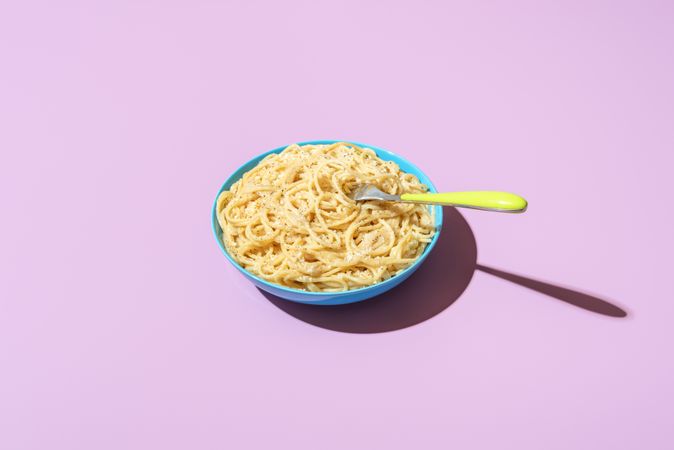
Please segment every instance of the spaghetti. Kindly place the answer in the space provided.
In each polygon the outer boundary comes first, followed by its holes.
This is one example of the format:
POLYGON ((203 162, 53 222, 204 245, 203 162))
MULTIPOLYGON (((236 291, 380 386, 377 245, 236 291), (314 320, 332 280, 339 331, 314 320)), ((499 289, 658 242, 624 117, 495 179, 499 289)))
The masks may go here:
POLYGON ((390 194, 426 192, 427 188, 414 175, 402 172, 394 162, 381 160, 372 150, 341 142, 328 145, 290 145, 280 153, 269 155, 218 197, 216 209, 224 243, 230 255, 246 270, 266 280, 283 286, 310 291, 342 291, 368 286, 388 279, 411 265, 423 252, 435 233, 434 222, 429 207, 424 205, 373 201, 355 202, 348 195, 357 184, 369 183, 390 194))

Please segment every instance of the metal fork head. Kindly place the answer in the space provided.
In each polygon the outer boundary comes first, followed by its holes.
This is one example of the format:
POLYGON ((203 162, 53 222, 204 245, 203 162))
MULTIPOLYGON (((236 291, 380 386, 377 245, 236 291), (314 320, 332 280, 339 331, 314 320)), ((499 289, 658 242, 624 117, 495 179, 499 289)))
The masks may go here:
POLYGON ((350 196, 353 200, 358 201, 368 200, 389 201, 400 201, 400 197, 396 195, 392 195, 381 191, 375 186, 371 184, 364 184, 356 186, 351 192, 350 196))

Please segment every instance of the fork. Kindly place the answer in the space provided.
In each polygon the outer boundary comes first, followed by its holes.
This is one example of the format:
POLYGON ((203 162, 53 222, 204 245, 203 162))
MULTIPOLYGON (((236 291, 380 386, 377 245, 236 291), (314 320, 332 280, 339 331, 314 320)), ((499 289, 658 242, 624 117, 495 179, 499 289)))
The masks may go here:
POLYGON ((523 213, 527 208, 528 202, 520 196, 512 193, 497 191, 475 191, 440 193, 406 193, 399 195, 394 195, 383 192, 371 184, 363 184, 357 186, 351 191, 350 196, 354 201, 362 201, 371 200, 397 202, 442 205, 490 211, 514 213, 523 213))

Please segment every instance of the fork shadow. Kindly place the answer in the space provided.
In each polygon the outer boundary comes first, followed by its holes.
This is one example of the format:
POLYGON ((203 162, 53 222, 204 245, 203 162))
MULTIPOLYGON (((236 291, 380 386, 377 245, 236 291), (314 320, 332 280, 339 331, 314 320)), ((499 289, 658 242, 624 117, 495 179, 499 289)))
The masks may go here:
POLYGON ((628 314, 617 306, 597 297, 578 291, 477 264, 477 248, 474 234, 463 216, 454 208, 445 208, 443 229, 435 249, 414 275, 394 289, 367 301, 343 305, 321 306, 302 304, 285 300, 261 290, 262 295, 278 308, 300 320, 325 329, 351 333, 378 333, 403 329, 428 320, 452 305, 462 294, 468 286, 476 269, 586 310, 612 317, 624 317, 628 314))
POLYGON ((627 316, 627 312, 618 306, 598 297, 572 289, 515 274, 478 264, 476 269, 530 289, 567 303, 574 306, 596 313, 612 317, 622 318, 627 316))

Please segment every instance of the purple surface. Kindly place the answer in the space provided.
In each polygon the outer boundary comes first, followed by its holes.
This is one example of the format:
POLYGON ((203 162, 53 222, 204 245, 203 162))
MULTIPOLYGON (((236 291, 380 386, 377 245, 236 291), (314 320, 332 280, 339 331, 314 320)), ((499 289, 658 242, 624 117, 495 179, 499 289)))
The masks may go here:
MULTIPOLYGON (((9 450, 293 448, 366 449, 670 449, 674 445, 671 276, 674 121, 674 9, 670 2, 416 2, 186 2, 25 2, 4 2, 0 7, 0 180, 2 223, 0 238, 0 448, 9 450), (257 153, 295 140, 347 138, 375 144, 410 157, 444 190, 503 189, 524 194, 531 209, 521 217, 470 211, 455 216, 456 235, 439 247, 422 271, 389 297, 353 311, 280 310, 230 267, 213 241, 209 223, 210 205, 220 184, 237 166, 257 153), (593 294, 628 315, 622 319, 584 309, 474 269, 476 248, 479 264, 593 294)), ((560 290, 523 281, 554 294, 560 290)), ((573 297, 586 306, 591 297, 573 297)))

